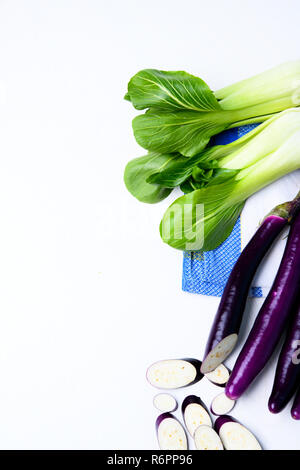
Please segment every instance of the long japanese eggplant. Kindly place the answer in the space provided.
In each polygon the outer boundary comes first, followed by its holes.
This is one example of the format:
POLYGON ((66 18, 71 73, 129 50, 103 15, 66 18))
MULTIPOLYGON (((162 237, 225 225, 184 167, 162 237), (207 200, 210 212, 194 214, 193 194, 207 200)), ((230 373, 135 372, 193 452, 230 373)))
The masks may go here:
POLYGON ((291 416, 296 420, 300 420, 300 385, 299 388, 296 394, 291 410, 291 416))
POLYGON ((277 344, 288 321, 298 297, 300 281, 300 213, 298 212, 293 221, 289 234, 283 257, 273 284, 271 289, 256 319, 248 337, 237 359, 225 389, 226 395, 232 399, 237 399, 242 395, 252 382, 262 370, 270 358, 277 344))
POLYGON ((269 410, 273 413, 278 413, 284 409, 295 393, 300 382, 300 361, 296 356, 298 348, 299 351, 300 337, 300 303, 298 298, 294 311, 295 310, 287 332, 286 337, 279 356, 272 391, 268 403, 269 410))
POLYGON ((300 202, 300 191, 294 200, 277 206, 266 217, 239 257, 231 273, 224 290, 210 333, 206 347, 204 358, 202 362, 201 371, 204 374, 211 372, 229 356, 236 344, 243 315, 250 285, 256 271, 261 261, 278 235, 287 224, 299 210, 300 202))

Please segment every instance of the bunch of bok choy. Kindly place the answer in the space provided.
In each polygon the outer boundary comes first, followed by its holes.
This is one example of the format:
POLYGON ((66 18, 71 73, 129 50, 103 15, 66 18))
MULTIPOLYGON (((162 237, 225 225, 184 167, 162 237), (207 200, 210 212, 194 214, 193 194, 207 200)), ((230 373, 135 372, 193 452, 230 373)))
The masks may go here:
POLYGON ((124 181, 129 192, 141 202, 156 203, 167 197, 175 187, 180 187, 185 195, 175 201, 166 212, 161 224, 161 235, 164 241, 174 248, 185 250, 210 250, 216 248, 230 233, 247 197, 273 181, 299 167, 300 154, 297 150, 300 139, 296 131, 300 129, 299 100, 300 61, 295 61, 280 66, 256 76, 214 92, 199 78, 183 72, 167 72, 151 69, 140 71, 130 80, 125 98, 138 110, 147 111, 133 119, 133 129, 136 140, 143 147, 148 150, 148 154, 130 161, 125 168, 124 181), (228 145, 207 146, 212 136, 226 129, 246 124, 260 122, 260 125, 243 137, 228 145), (203 205, 203 212, 196 209, 203 205))

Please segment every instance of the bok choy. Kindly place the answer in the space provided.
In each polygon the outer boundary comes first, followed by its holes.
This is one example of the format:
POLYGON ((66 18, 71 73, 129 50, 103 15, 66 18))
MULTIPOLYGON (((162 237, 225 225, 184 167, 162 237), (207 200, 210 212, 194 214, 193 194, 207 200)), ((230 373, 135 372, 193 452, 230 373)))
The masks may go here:
POLYGON ((202 79, 182 71, 170 72, 153 69, 145 69, 133 76, 128 85, 128 91, 125 97, 138 110, 147 110, 144 114, 137 116, 133 121, 133 129, 136 140, 144 148, 151 152, 168 153, 179 153, 185 156, 192 157, 198 154, 206 147, 212 136, 228 128, 248 123, 261 122, 267 119, 273 114, 300 105, 299 95, 300 61, 296 61, 285 64, 253 77, 222 89, 214 93, 202 79))
MULTIPOLYGON (((201 250, 205 251, 214 249, 222 243, 230 234, 247 198, 262 188, 288 173, 300 168, 300 109, 292 109, 278 115, 261 126, 261 131, 255 129, 252 138, 242 138, 233 143, 228 145, 233 151, 218 161, 219 167, 232 169, 236 171, 236 175, 220 184, 209 184, 205 187, 191 192, 179 198, 169 207, 165 213, 160 226, 160 230, 163 241, 175 248, 183 250, 201 250)), ((224 152, 228 150, 224 145, 224 152)), ((220 147, 218 151, 222 152, 222 147, 220 147)))

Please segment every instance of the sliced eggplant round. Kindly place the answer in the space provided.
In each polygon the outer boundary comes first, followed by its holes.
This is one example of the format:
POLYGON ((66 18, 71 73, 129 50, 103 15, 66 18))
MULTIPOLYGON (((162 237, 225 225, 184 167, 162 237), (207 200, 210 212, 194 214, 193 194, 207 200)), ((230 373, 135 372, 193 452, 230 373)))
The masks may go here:
POLYGON ((214 415, 219 416, 228 414, 234 407, 236 402, 233 400, 227 397, 224 392, 216 396, 213 400, 211 404, 211 411, 214 415))
POLYGON ((184 429, 180 422, 170 413, 163 413, 157 418, 156 423, 157 437, 160 449, 163 450, 187 450, 188 446, 187 437, 184 429))
POLYGON ((176 410, 178 405, 176 399, 171 395, 167 393, 159 393, 154 397, 153 402, 154 405, 156 409, 157 409, 161 412, 171 412, 176 410))
POLYGON ((239 423, 233 418, 230 416, 220 416, 215 423, 215 429, 218 433, 226 450, 262 450, 261 446, 253 434, 245 427, 239 423))
POLYGON ((216 432, 211 426, 205 425, 201 425, 195 430, 194 437, 195 446, 197 450, 224 450, 222 442, 219 436, 216 432))
POLYGON ((189 434, 193 437, 196 429, 201 425, 205 425, 212 426, 212 421, 210 416, 207 410, 205 405, 199 397, 194 395, 189 395, 191 396, 186 397, 182 404, 182 412, 185 424, 189 434))
POLYGON ((209 373, 205 374, 205 376, 208 380, 216 385, 223 387, 225 387, 225 386, 229 379, 230 373, 230 372, 225 365, 221 364, 216 368, 216 369, 209 373))
POLYGON ((195 359, 172 359, 170 360, 165 360, 159 361, 151 365, 146 372, 147 379, 152 386, 163 389, 175 389, 194 384, 203 378, 203 374, 200 372, 201 362, 195 359))

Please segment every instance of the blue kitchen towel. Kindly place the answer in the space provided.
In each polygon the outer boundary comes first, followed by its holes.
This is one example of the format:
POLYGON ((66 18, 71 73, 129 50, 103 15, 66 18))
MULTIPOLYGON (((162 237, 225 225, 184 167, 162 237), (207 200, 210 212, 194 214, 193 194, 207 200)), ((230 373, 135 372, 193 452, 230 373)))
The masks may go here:
MULTIPOLYGON (((185 252, 183 262, 183 270, 182 289, 188 292, 207 295, 217 296, 221 296, 231 271, 241 252, 241 224, 239 218, 236 223, 231 234, 219 247, 214 250, 205 252, 185 252)), ((239 138, 257 126, 257 123, 252 125, 244 126, 228 130, 220 134, 213 139, 212 144, 217 145, 227 144, 239 138)), ((255 297, 263 297, 263 292, 261 287, 251 287, 250 296, 255 297)))

